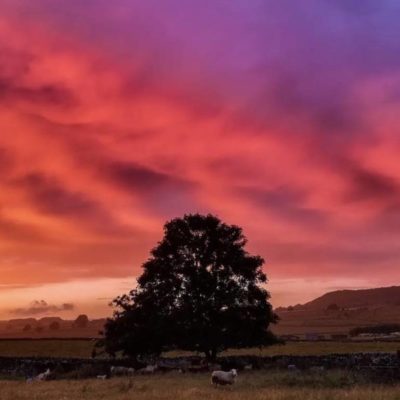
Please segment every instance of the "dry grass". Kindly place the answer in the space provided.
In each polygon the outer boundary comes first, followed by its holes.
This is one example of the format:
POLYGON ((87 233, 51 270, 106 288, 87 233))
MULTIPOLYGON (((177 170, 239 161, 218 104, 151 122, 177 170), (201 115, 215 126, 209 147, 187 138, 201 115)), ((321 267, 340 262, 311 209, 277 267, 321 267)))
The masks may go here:
POLYGON ((0 382, 0 400, 101 400, 126 400, 130 399, 141 400, 174 400, 185 399, 192 400, 217 399, 242 400, 246 399, 291 400, 379 400, 384 399, 391 400, 400 399, 400 386, 367 385, 359 386, 352 385, 350 380, 343 375, 320 377, 289 377, 287 371, 283 374, 268 372, 252 372, 240 375, 236 385, 231 388, 216 388, 211 387, 208 374, 194 375, 187 375, 171 374, 148 377, 119 378, 106 381, 93 380, 75 381, 56 381, 31 383, 6 381, 0 382))

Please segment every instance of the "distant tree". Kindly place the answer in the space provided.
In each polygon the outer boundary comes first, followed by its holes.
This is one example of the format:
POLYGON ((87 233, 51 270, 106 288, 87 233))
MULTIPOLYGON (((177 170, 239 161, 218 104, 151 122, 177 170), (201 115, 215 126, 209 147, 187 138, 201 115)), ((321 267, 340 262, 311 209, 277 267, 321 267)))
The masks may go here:
POLYGON ((270 296, 263 286, 268 281, 262 269, 264 261, 260 256, 252 256, 245 249, 247 240, 238 226, 224 224, 216 216, 195 214, 173 219, 164 225, 164 237, 151 252, 151 257, 144 263, 142 275, 138 278, 137 287, 128 294, 116 298, 113 303, 117 308, 112 319, 108 319, 105 325, 104 345, 107 352, 113 354, 119 352, 132 357, 154 355, 176 348, 193 351, 203 352, 209 360, 214 360, 218 352, 228 348, 259 347, 274 343, 278 340, 268 329, 269 325, 276 322, 277 318, 268 300, 270 296))
POLYGON ((43 332, 43 327, 41 326, 37 326, 35 329, 36 332, 39 333, 43 332))
POLYGON ((88 326, 89 320, 87 315, 81 314, 75 320, 73 324, 74 327, 77 328, 85 328, 88 326))
POLYGON ((23 332, 27 332, 32 330, 32 326, 30 324, 26 324, 23 328, 23 332))
POLYGON ((288 306, 287 309, 287 311, 293 311, 294 309, 294 307, 292 306, 288 306))
POLYGON ((49 324, 49 330, 55 331, 60 329, 60 323, 58 321, 54 321, 49 324))

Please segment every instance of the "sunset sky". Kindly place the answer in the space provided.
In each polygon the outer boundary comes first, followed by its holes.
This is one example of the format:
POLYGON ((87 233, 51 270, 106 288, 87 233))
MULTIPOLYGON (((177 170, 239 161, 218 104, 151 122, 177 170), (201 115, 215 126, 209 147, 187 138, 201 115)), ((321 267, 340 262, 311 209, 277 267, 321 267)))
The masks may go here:
POLYGON ((400 49, 399 0, 67 0, 0 0, 0 319, 56 314, 68 319, 83 311, 93 317, 110 315, 109 300, 131 289, 151 248, 161 239, 164 221, 189 212, 214 213, 226 222, 241 225, 249 240, 248 251, 263 255, 274 307, 304 302, 329 290, 397 285, 400 281, 400 49))

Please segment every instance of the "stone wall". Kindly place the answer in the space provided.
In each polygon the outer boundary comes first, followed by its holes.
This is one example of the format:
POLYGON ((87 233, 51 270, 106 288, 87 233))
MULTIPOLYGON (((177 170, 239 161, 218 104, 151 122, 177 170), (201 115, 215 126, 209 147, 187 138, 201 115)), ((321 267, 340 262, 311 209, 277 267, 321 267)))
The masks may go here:
MULTIPOLYGON (((398 354, 392 353, 356 353, 354 354, 335 354, 320 356, 274 356, 270 357, 248 356, 231 356, 221 357, 217 359, 218 368, 226 370, 233 368, 240 370, 274 369, 291 370, 315 370, 344 369, 359 371, 369 370, 382 371, 389 371, 400 378, 400 358, 398 354)), ((138 369, 143 368, 146 364, 127 359, 89 359, 67 358, 38 358, 0 357, 0 375, 4 377, 15 377, 28 378, 33 377, 47 369, 51 370, 54 378, 80 378, 93 377, 99 375, 109 375, 111 366, 123 366, 138 369)), ((192 356, 193 357, 160 358, 157 362, 159 373, 176 370, 185 373, 203 372, 208 371, 214 366, 206 365, 201 357, 192 356)))

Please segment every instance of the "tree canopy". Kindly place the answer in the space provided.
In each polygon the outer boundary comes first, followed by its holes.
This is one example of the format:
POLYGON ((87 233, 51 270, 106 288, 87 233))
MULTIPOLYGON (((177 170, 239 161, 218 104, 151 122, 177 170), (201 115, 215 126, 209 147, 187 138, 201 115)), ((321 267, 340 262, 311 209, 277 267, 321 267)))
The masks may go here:
POLYGON ((86 328, 89 322, 89 319, 87 315, 83 314, 82 314, 78 316, 73 323, 73 326, 76 328, 86 328))
POLYGON ((214 359, 219 351, 229 348, 263 346, 276 342, 276 337, 268 330, 269 324, 278 321, 268 300, 270 296, 264 286, 267 280, 266 276, 262 270, 263 257, 250 255, 245 249, 247 240, 240 227, 226 224, 213 215, 189 214, 166 223, 164 227, 164 237, 151 252, 150 258, 143 264, 143 272, 137 281, 137 286, 127 294, 117 298, 112 302, 116 308, 113 317, 106 322, 104 341, 106 351, 112 354, 119 352, 132 357, 147 355, 158 355, 165 350, 178 349, 202 352, 210 359, 214 359))

